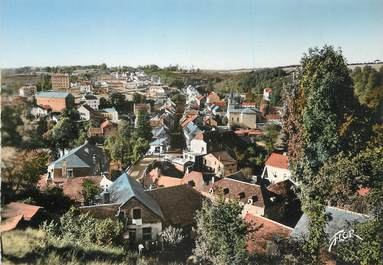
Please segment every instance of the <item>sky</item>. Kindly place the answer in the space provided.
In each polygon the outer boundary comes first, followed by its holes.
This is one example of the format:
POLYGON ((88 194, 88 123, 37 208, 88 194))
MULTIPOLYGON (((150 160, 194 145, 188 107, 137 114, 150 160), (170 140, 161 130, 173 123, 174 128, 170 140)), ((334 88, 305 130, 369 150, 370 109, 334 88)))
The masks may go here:
POLYGON ((184 68, 219 69, 231 69, 280 66, 285 65, 298 64, 303 54, 311 47, 329 45, 340 47, 349 63, 371 61, 377 59, 383 60, 383 0, 179 0, 0 0, 0 67, 76 65, 98 64, 105 63, 109 66, 127 65, 132 66, 154 64, 161 66, 178 65, 184 68))

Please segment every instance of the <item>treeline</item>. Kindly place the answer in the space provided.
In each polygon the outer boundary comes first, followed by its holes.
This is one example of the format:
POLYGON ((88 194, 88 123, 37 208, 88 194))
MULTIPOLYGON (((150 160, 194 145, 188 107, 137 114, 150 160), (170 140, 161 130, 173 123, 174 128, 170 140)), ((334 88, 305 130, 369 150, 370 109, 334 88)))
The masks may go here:
POLYGON ((353 71, 351 75, 354 83, 354 92, 356 96, 361 104, 365 105, 373 111, 376 116, 376 118, 382 121, 383 115, 383 65, 378 71, 370 66, 365 66, 362 68, 357 66, 353 71))

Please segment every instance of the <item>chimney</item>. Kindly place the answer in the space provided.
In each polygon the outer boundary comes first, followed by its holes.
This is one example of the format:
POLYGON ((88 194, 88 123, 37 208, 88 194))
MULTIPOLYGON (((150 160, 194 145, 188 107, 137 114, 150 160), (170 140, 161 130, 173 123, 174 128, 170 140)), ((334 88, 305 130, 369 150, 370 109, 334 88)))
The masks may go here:
POLYGON ((214 175, 211 179, 211 183, 214 183, 215 181, 215 177, 214 175))
POLYGON ((110 203, 110 193, 106 191, 106 192, 103 193, 103 200, 104 204, 110 203))

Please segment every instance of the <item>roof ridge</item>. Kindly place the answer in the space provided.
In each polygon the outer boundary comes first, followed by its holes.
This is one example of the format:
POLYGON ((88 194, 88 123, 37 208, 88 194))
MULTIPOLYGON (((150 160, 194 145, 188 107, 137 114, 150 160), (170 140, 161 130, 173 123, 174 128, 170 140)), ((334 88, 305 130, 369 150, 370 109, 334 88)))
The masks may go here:
POLYGON ((345 209, 333 206, 327 206, 325 207, 330 208, 343 211, 350 213, 359 215, 367 217, 371 217, 369 215, 360 213, 359 212, 355 212, 350 210, 345 209))
POLYGON ((215 182, 219 182, 218 181, 226 179, 238 182, 245 184, 251 185, 259 187, 261 187, 260 185, 248 182, 243 181, 230 178, 230 176, 231 176, 241 171, 238 171, 236 172, 231 175, 225 177, 215 182))
POLYGON ((288 229, 290 229, 292 231, 295 229, 293 228, 288 226, 273 220, 259 215, 255 215, 250 213, 246 213, 246 215, 248 215, 260 218, 270 222, 274 224, 276 224, 288 229))

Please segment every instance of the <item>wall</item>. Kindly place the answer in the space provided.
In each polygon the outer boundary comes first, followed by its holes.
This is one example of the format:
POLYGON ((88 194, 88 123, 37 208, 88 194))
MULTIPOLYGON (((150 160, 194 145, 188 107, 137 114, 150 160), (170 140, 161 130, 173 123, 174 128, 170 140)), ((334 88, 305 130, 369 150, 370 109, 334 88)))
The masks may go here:
POLYGON ((53 112, 60 112, 66 109, 67 107, 66 101, 65 98, 45 98, 37 97, 36 100, 36 104, 39 105, 49 105, 51 108, 53 112))
POLYGON ((288 169, 284 169, 270 166, 266 166, 266 171, 265 178, 267 178, 271 183, 275 183, 283 181, 287 179, 290 179, 291 175, 290 171, 288 169))
POLYGON ((197 153, 202 154, 206 154, 207 152, 207 145, 203 140, 197 139, 192 139, 190 145, 190 147, 191 151, 197 153))

